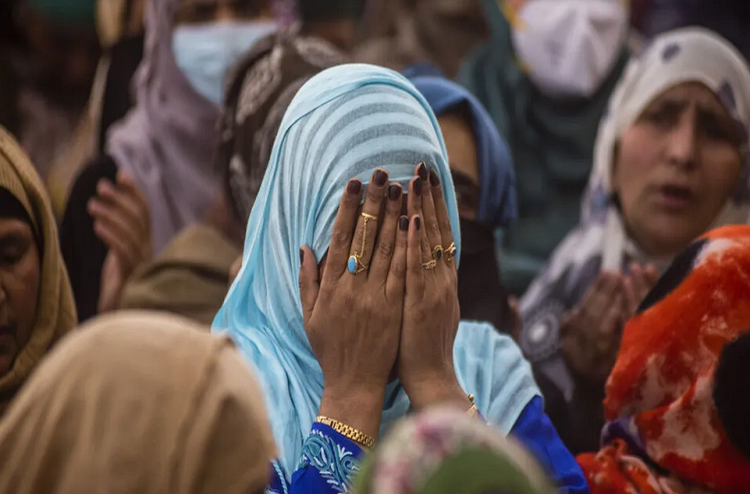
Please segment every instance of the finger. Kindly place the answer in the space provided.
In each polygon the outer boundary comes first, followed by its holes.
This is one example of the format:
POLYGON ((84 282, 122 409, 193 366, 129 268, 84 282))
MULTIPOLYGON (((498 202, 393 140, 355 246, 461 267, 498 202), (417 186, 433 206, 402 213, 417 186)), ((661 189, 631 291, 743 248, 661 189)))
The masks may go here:
POLYGON ((445 199, 442 186, 437 172, 433 171, 430 174, 430 182, 432 195, 437 221, 439 226, 442 245, 447 250, 454 241, 454 237, 445 199))
POLYGON ((385 194, 385 189, 388 178, 387 172, 381 169, 377 169, 373 174, 368 186, 365 200, 362 211, 357 220, 357 224, 350 250, 349 257, 357 256, 359 260, 357 268, 368 269, 371 263, 375 243, 377 235, 378 223, 380 220, 381 207, 385 194))
POLYGON ((388 188, 386 204, 381 226, 376 243, 370 270, 369 276, 380 282, 385 283, 393 260, 394 251, 402 200, 402 187, 398 184, 391 184, 388 188))
POLYGON ((648 265, 644 271, 645 278, 648 285, 649 292, 658 281, 660 276, 658 271, 656 267, 652 265, 648 265))
POLYGON ((646 283, 644 271, 638 263, 633 263, 631 266, 629 276, 631 278, 635 295, 639 299, 645 296, 645 294, 648 290, 647 283, 646 283))
POLYGON ((407 216, 401 216, 398 220, 398 231, 396 234, 395 245, 386 284, 386 297, 389 302, 396 303, 402 303, 404 296, 407 268, 407 258, 409 227, 410 223, 407 216))
POLYGON ((407 270, 405 288, 405 296, 408 301, 416 302, 422 299, 425 284, 421 242, 422 236, 422 221, 420 216, 413 216, 410 222, 407 245, 407 270))
MULTIPOLYGON (((410 183, 410 188, 408 196, 408 213, 411 218, 418 216, 420 217, 420 226, 422 226, 423 207, 424 203, 421 196, 425 193, 426 181, 419 176, 420 168, 423 164, 419 164, 415 169, 415 176, 410 183)), ((420 245, 423 264, 432 258, 432 253, 428 238, 424 231, 424 228, 420 228, 420 245)))
POLYGON ((606 310, 609 305, 617 283, 620 277, 619 274, 605 271, 601 273, 593 287, 589 290, 582 306, 587 315, 594 315, 597 321, 606 310))
POLYGON ((624 301, 622 293, 613 299, 601 318, 601 322, 598 326, 599 332, 596 346, 598 351, 599 355, 606 355, 611 349, 617 339, 618 329, 622 326, 623 316, 624 301))
MULTIPOLYGON (((424 234, 428 242, 428 249, 430 258, 437 258, 433 253, 435 248, 439 246, 442 247, 442 239, 432 195, 432 190, 429 179, 430 174, 426 165, 422 163, 417 166, 417 173, 423 183, 422 199, 423 223, 424 234)), ((437 267, 444 267, 445 263, 440 262, 437 267)))
POLYGON ((624 288, 625 306, 626 304, 628 314, 635 314, 637 310, 639 303, 639 297, 636 291, 633 280, 631 278, 627 278, 624 282, 624 288))
POLYGON ((334 225, 327 259, 326 268, 323 275, 323 283, 329 282, 333 283, 343 275, 347 267, 347 263, 350 253, 353 234, 357 219, 357 215, 362 189, 362 183, 356 179, 352 179, 348 183, 343 195, 334 225))
POLYGON ((300 294, 303 312, 303 320, 306 324, 313 312, 317 300, 320 287, 318 264, 312 251, 309 247, 303 246, 300 250, 300 265, 299 284, 300 294))
POLYGON ((138 186, 134 178, 128 173, 124 171, 120 171, 117 176, 118 188, 128 195, 128 196, 133 198, 141 210, 142 213, 148 213, 148 201, 144 193, 138 186))
POLYGON ((140 237, 138 227, 124 217, 120 209, 104 203, 97 199, 91 199, 88 204, 88 212, 93 217, 96 222, 100 222, 107 225, 108 228, 116 232, 120 235, 123 241, 132 244, 137 244, 140 237))
POLYGON ((94 231, 97 237, 101 239, 103 243, 119 257, 125 269, 129 271, 133 269, 138 263, 138 256, 133 250, 132 245, 124 241, 121 235, 115 231, 108 225, 99 221, 94 221, 94 231))
POLYGON ((108 180, 100 180, 97 186, 97 197, 100 202, 118 210, 121 217, 133 226, 133 230, 141 234, 146 233, 149 225, 147 215, 138 203, 139 199, 131 196, 129 192, 125 192, 114 187, 108 180))

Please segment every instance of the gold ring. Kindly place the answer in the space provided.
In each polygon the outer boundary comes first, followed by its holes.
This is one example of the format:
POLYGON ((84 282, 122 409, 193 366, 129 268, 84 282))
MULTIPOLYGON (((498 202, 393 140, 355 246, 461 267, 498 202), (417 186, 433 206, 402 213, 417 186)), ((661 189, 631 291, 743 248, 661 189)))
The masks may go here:
POLYGON ((440 261, 442 259, 444 252, 444 248, 440 245, 438 245, 433 248, 432 255, 432 259, 436 261, 440 261))
POLYGON ((361 247, 360 252, 352 254, 348 260, 347 265, 347 269, 352 275, 356 275, 368 270, 369 266, 363 263, 361 259, 364 255, 367 236, 367 226, 369 221, 377 221, 377 217, 363 212, 359 214, 363 219, 363 229, 361 247))
POLYGON ((453 260, 455 256, 456 250, 457 250, 454 242, 452 242, 450 246, 444 251, 445 257, 445 259, 447 263, 451 263, 453 260))
POLYGON ((423 269, 427 270, 431 270, 435 269, 437 265, 437 261, 433 259, 423 264, 423 269))

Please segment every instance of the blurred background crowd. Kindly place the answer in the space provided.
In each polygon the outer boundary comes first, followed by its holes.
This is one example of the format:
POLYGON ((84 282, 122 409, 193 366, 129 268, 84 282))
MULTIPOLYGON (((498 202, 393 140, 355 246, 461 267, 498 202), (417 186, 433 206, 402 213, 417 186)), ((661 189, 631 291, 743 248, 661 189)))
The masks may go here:
MULTIPOLYGON (((168 465, 166 449, 143 452, 153 467, 143 478, 176 468, 170 489, 147 492, 229 492, 240 484, 257 492, 358 492, 362 493, 521 492, 675 493, 750 492, 750 428, 742 424, 750 389, 735 377, 747 372, 750 280, 750 233, 737 226, 750 223, 750 2, 743 0, 1 0, 0 5, 0 339, 0 486, 8 493, 134 492, 122 472, 111 471, 126 437, 89 428, 108 412, 127 429, 132 409, 154 416, 151 426, 134 420, 134 448, 180 441, 167 420, 195 407, 181 456, 168 465), (432 134, 432 126, 411 130, 405 122, 422 109, 400 109, 396 96, 371 90, 380 104, 356 108, 356 92, 386 82, 405 94, 414 91, 435 126, 447 163, 416 170, 419 187, 446 188, 449 225, 461 238, 455 291, 462 320, 490 324, 493 336, 468 341, 462 321, 456 330, 456 375, 464 390, 475 377, 488 395, 470 403, 495 429, 440 408, 401 423, 365 463, 353 462, 361 447, 338 441, 338 471, 312 453, 332 445, 309 442, 330 433, 299 416, 298 392, 319 405, 325 368, 288 370, 319 351, 306 342, 299 300, 288 306, 281 278, 296 281, 306 261, 274 227, 294 224, 305 211, 314 211, 331 244, 330 190, 338 207, 345 180, 357 177, 369 188, 381 186, 373 172, 384 167, 395 184, 395 161, 420 154, 399 148, 401 135, 432 134), (104 490, 51 473, 55 460, 75 472, 85 472, 97 447, 121 490, 104 490), (240 328, 291 328, 298 324, 304 344, 285 333, 262 344, 240 328), (320 165, 320 174, 341 187, 328 189, 302 164, 286 175, 285 162, 298 163, 298 152, 320 165), (227 331, 257 376, 247 373, 232 348, 204 334, 213 323, 214 332, 227 331), (339 172, 350 146, 378 150, 339 172), (89 328, 47 359, 43 358, 72 329, 88 321, 89 328), (139 393, 118 393, 118 387, 153 389, 167 413, 139 393), (29 224, 28 246, 22 247, 7 219, 29 224), (206 460, 246 454, 255 469, 206 460), (294 414, 263 409, 289 393, 294 414), (511 414, 502 400, 517 401, 526 388, 535 390, 511 414), (38 262, 23 272, 23 255, 32 245, 38 262), (263 241, 278 251, 271 271, 263 241), (167 376, 143 378, 163 372, 147 359, 163 360, 167 376), (334 92, 350 115, 329 106, 334 92), (299 418, 302 437, 284 430, 299 418), (183 344, 177 326, 196 334, 183 344), (213 404, 214 412, 190 403, 197 399, 213 404), (213 381, 209 391, 199 388, 201 375, 213 381), (32 437, 40 431, 49 438, 40 446, 32 437), (86 441, 87 434, 100 434, 106 442, 86 441), (236 439, 244 427, 251 444, 236 439), (240 392, 236 378, 253 384, 240 392), (119 327, 133 330, 107 339, 119 327), (306 121, 321 112, 317 127, 306 121)), ((383 407, 384 424, 399 405, 397 392, 383 407)), ((318 240, 318 223, 298 227, 318 240)), ((328 253, 310 244, 322 267, 328 253)))

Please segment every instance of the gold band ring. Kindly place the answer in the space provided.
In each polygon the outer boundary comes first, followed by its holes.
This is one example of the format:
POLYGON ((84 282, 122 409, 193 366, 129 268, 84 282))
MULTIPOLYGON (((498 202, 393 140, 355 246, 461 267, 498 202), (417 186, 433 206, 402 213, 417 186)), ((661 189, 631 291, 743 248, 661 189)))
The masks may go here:
POLYGON ((423 263, 423 269, 426 270, 434 270, 437 266, 437 261, 433 259, 425 263, 423 263))
POLYGON ((359 214, 363 219, 363 229, 361 247, 359 253, 355 253, 351 255, 347 263, 347 269, 352 275, 356 275, 368 270, 369 266, 363 263, 362 260, 365 252, 365 248, 367 237, 367 227, 369 221, 377 221, 377 217, 363 212, 359 214))

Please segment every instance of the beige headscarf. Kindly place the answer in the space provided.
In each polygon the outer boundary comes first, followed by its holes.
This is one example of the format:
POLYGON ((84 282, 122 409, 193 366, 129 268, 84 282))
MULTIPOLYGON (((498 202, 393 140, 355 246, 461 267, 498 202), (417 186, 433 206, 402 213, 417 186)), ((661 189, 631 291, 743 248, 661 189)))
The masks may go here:
POLYGON ((19 494, 68 494, 91 493, 124 494, 251 494, 263 491, 269 479, 275 449, 259 385, 229 340, 212 336, 184 318, 148 312, 122 312, 95 320, 68 338, 43 362, 0 424, 0 492, 19 494))
POLYGON ((44 244, 40 246, 41 264, 37 320, 31 338, 25 347, 21 349, 10 372, 0 377, 0 415, 34 368, 55 342, 75 327, 77 320, 71 287, 59 248, 57 228, 50 204, 43 185, 33 166, 18 144, 4 129, 0 126, 0 187, 7 189, 23 206, 28 214, 37 237, 44 244))

